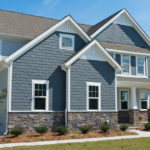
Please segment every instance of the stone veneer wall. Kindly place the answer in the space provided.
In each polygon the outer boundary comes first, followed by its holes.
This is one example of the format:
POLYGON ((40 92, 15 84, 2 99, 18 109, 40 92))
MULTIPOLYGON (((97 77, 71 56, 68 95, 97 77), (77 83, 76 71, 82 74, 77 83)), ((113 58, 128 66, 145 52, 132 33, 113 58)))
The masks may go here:
POLYGON ((129 121, 129 115, 128 111, 119 111, 118 114, 118 123, 128 123, 129 121))
POLYGON ((57 126, 66 124, 65 123, 65 116, 64 112, 12 112, 8 114, 8 130, 12 129, 13 128, 19 127, 24 129, 26 133, 27 132, 34 132, 34 127, 41 126, 46 126, 50 129, 48 130, 55 130, 57 126))
POLYGON ((118 113, 116 112, 69 112, 68 115, 68 128, 71 130, 78 130, 80 126, 84 125, 88 125, 92 126, 92 129, 99 129, 99 126, 103 124, 108 120, 109 120, 109 123, 108 123, 112 129, 117 129, 118 121, 118 113))

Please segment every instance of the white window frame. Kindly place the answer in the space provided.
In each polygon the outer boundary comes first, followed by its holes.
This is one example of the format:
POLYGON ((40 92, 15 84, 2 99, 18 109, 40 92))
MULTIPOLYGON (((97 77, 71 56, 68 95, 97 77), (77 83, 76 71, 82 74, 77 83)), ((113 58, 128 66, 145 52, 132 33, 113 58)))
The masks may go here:
POLYGON ((123 61, 123 55, 128 55, 129 57, 129 73, 123 72, 123 68, 121 74, 126 75, 131 75, 131 55, 125 54, 120 54, 121 58, 121 67, 122 69, 123 61))
POLYGON ((116 54, 112 52, 109 52, 110 56, 115 60, 116 58, 116 54), (112 57, 110 53, 114 54, 113 55, 112 57))
POLYGON ((47 80, 32 80, 32 111, 36 111, 39 112, 44 111, 48 111, 49 109, 49 81, 47 80), (46 110, 37 110, 34 108, 35 104, 34 106, 35 102, 35 84, 46 84, 46 101, 45 106, 46 104, 45 109, 46 110))
POLYGON ((150 109, 149 108, 149 91, 147 90, 139 90, 139 96, 140 106, 140 110, 143 111, 150 109), (146 100, 141 100, 141 94, 140 96, 141 92, 147 92, 148 94, 148 99, 146 100), (142 109, 142 105, 140 104, 144 101, 148 102, 147 103, 147 109, 142 109))
POLYGON ((86 88, 87 102, 87 111, 101 111, 101 83, 99 82, 86 82, 86 88), (89 109, 89 97, 90 99, 89 94, 89 86, 98 86, 99 91, 98 104, 98 109, 97 110, 93 109, 95 110, 89 109))
POLYGON ((146 76, 146 70, 147 64, 146 66, 147 58, 144 56, 136 56, 136 75, 139 76, 146 76), (138 73, 138 61, 137 63, 138 57, 143 57, 144 59, 144 74, 142 74, 138 73))
POLYGON ((66 34, 61 34, 63 33, 59 34, 59 38, 60 36, 59 41, 59 48, 61 49, 74 50, 75 40, 75 36, 74 35, 66 34), (72 47, 63 47, 62 44, 62 39, 63 37, 67 38, 71 38, 72 40, 72 45, 73 43, 72 47))
POLYGON ((129 90, 130 89, 120 89, 119 92, 119 96, 120 106, 120 110, 127 111, 129 110, 129 105, 130 100, 129 95, 130 97, 129 90), (123 91, 127 92, 126 91, 128 92, 128 95, 127 106, 128 108, 126 109, 122 109, 121 104, 122 104, 121 93, 123 91))

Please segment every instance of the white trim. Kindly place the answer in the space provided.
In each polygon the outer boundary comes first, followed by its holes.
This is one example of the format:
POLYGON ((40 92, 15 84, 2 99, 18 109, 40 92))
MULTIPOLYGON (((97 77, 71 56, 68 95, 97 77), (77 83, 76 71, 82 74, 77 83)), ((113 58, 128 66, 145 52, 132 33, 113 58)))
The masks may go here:
POLYGON ((99 82, 86 82, 86 101, 87 107, 87 111, 101 111, 101 83, 99 82), (98 96, 99 94, 98 99, 98 109, 96 110, 90 110, 89 107, 89 86, 97 86, 99 91, 98 92, 98 96))
POLYGON ((81 33, 85 38, 87 41, 91 41, 91 39, 75 21, 69 16, 66 17, 55 25, 53 26, 49 29, 43 33, 41 34, 37 37, 31 41, 21 48, 11 55, 6 59, 6 63, 7 63, 14 60, 26 52, 37 44, 43 40, 51 34, 60 26, 67 21, 70 21, 81 33))
POLYGON ((25 112, 28 113, 34 113, 37 112, 35 113, 39 112, 41 113, 44 112, 44 113, 47 112, 45 113, 50 112, 66 112, 64 110, 56 111, 39 111, 25 110, 14 110, 10 111, 10 112, 14 113, 12 112, 19 113, 25 112))
POLYGON ((117 92, 117 82, 116 71, 115 74, 115 109, 117 112, 118 108, 117 101, 118 97, 117 92))
POLYGON ((98 110, 94 111, 82 110, 72 110, 67 112, 85 112, 89 113, 90 111, 90 113, 95 112, 99 113, 99 112, 103 113, 104 112, 119 112, 116 110, 99 110, 101 111, 98 110))
POLYGON ((12 68, 13 64, 11 64, 8 68, 8 97, 7 95, 8 101, 8 109, 10 113, 11 109, 11 105, 12 97, 11 99, 12 93, 12 74, 13 66, 12 68))
POLYGON ((138 33, 143 37, 141 38, 145 38, 144 39, 149 46, 150 44, 150 40, 148 36, 147 35, 136 22, 129 14, 124 8, 123 10, 116 15, 110 20, 96 31, 96 32, 91 35, 91 38, 94 38, 95 37, 107 27, 115 20, 121 15, 124 13, 128 17, 129 21, 132 21, 130 22, 134 25, 133 26, 138 33))
POLYGON ((129 74, 131 75, 123 74, 118 74, 115 76, 120 77, 125 77, 138 78, 149 78, 146 76, 139 76, 133 75, 129 74))
POLYGON ((59 48, 62 49, 70 50, 74 50, 75 38, 75 36, 70 34, 64 34, 60 33, 59 36, 59 48), (63 47, 62 44, 62 39, 63 37, 72 39, 72 47, 63 47))
POLYGON ((31 110, 35 112, 44 112, 49 110, 49 81, 47 80, 32 80, 32 101, 31 110), (36 84, 46 84, 46 101, 45 106, 46 104, 45 109, 46 110, 35 110, 34 107, 34 98, 35 100, 34 92, 35 94, 34 90, 35 92, 34 85, 36 84))
POLYGON ((109 52, 105 52, 107 51, 95 40, 94 40, 90 43, 83 49, 68 61, 61 66, 65 66, 63 67, 66 68, 69 66, 79 58, 80 58, 80 56, 86 52, 89 48, 95 45, 95 46, 99 46, 98 47, 101 51, 108 61, 113 67, 119 71, 121 71, 121 67, 120 66, 108 53, 109 52))
POLYGON ((122 54, 126 54, 133 55, 131 54, 135 55, 148 56, 150 56, 150 53, 148 53, 136 52, 123 50, 111 49, 107 48, 105 49, 109 52, 112 52, 120 54, 120 53, 122 54))

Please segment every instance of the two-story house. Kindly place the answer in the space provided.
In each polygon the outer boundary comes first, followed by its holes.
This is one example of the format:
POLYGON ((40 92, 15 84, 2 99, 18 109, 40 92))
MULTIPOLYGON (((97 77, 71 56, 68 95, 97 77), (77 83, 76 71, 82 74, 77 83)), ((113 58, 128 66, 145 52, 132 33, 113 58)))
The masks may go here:
POLYGON ((149 101, 150 91, 150 39, 127 11, 124 8, 93 26, 89 25, 79 24, 70 16, 67 16, 61 20, 57 20, 53 19, 0 10, 0 130, 1 134, 5 134, 10 128, 19 127, 23 128, 27 131, 33 131, 34 126, 46 126, 50 129, 54 129, 59 125, 65 124, 71 130, 77 130, 79 126, 87 124, 96 129, 102 124, 107 123, 114 129, 118 128, 119 124, 123 123, 127 123, 134 127, 139 127, 150 120, 150 105, 149 101))

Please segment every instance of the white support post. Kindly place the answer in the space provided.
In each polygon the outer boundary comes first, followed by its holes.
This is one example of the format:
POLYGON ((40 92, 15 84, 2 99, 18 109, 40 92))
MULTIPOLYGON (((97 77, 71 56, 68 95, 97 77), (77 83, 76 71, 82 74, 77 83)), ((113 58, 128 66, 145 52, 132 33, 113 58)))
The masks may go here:
POLYGON ((137 103, 136 92, 136 88, 135 87, 131 87, 131 109, 138 109, 137 103))

